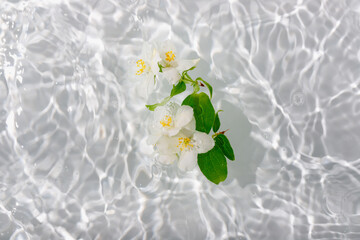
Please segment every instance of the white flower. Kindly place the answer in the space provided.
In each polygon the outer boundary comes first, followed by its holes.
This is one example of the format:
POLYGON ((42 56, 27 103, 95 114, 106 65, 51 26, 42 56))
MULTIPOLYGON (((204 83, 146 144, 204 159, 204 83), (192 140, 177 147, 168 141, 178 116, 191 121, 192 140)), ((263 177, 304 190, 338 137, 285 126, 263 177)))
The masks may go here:
POLYGON ((197 163, 197 155, 202 153, 206 153, 214 147, 214 141, 212 137, 205 133, 197 131, 181 131, 178 135, 171 137, 167 136, 163 136, 157 141, 156 146, 159 153, 158 161, 165 164, 169 164, 174 162, 179 155, 178 166, 181 170, 186 171, 193 170, 197 163))
POLYGON ((137 89, 138 94, 143 97, 147 98, 155 88, 155 79, 159 72, 159 68, 158 63, 161 59, 157 50, 152 46, 148 43, 144 43, 142 48, 142 52, 140 57, 132 64, 133 71, 131 71, 133 75, 139 82, 137 89))
POLYGON ((178 137, 178 143, 177 147, 178 147, 180 151, 180 155, 178 163, 179 168, 184 171, 192 170, 196 166, 197 160, 197 155, 202 153, 206 153, 214 147, 214 141, 212 137, 205 133, 197 131, 195 131, 192 136, 184 137, 178 137))
POLYGON ((189 106, 179 106, 178 104, 170 102, 164 106, 160 106, 155 109, 154 114, 154 118, 152 123, 149 128, 150 128, 151 135, 148 140, 149 144, 155 145, 158 140, 159 140, 161 136, 165 135, 166 136, 174 136, 179 133, 180 130, 185 129, 191 131, 195 131, 195 119, 193 113, 193 109, 189 106))
POLYGON ((179 81, 181 77, 182 72, 191 68, 194 66, 196 66, 200 59, 186 60, 184 60, 178 59, 177 53, 175 48, 171 41, 168 40, 160 44, 159 51, 160 56, 161 60, 160 63, 163 67, 162 71, 163 73, 162 75, 167 79, 170 84, 177 84, 179 81))
POLYGON ((201 132, 195 130, 195 120, 192 107, 186 106, 180 106, 175 103, 171 103, 164 106, 159 107, 155 110, 153 123, 150 127, 151 135, 148 140, 148 143, 156 146, 156 149, 159 154, 158 161, 165 164, 170 164, 178 159, 178 167, 183 171, 191 170, 196 166, 197 160, 197 155, 200 153, 206 153, 214 147, 214 141, 212 137, 205 133, 201 132))

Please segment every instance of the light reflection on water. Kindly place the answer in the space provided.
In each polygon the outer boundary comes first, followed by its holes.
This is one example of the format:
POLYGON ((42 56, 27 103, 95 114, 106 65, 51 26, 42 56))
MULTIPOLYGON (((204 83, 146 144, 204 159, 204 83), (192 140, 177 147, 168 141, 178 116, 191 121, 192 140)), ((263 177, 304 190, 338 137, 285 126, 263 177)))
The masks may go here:
POLYGON ((78 1, 34 1, 8 0, 0 3, 0 144, 0 239, 267 239, 360 239, 359 171, 360 150, 357 146, 360 140, 359 109, 360 4, 356 1, 210 1, 147 1, 134 0, 120 1, 100 0, 78 1), (230 128, 229 136, 234 146, 237 161, 229 162, 229 177, 222 185, 216 186, 206 180, 199 172, 181 173, 174 166, 164 167, 154 163, 151 149, 145 142, 147 131, 144 123, 149 115, 142 100, 134 94, 132 81, 127 78, 126 65, 129 59, 139 54, 143 40, 159 40, 171 38, 186 58, 199 56, 202 60, 193 75, 206 77, 216 90, 214 98, 215 108, 224 110, 222 125, 230 128))

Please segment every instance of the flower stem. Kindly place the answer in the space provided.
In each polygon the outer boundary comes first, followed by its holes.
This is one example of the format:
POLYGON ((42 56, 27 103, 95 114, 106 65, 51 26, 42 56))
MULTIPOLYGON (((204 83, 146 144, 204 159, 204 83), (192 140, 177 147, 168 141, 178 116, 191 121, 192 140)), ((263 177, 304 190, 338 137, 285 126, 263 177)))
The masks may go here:
POLYGON ((196 81, 192 80, 190 76, 186 74, 184 74, 186 75, 181 78, 184 80, 186 81, 184 82, 192 83, 196 83, 196 81))
POLYGON ((216 138, 215 137, 222 134, 223 135, 230 129, 227 129, 227 130, 215 133, 212 135, 212 138, 216 138))
POLYGON ((193 93, 197 93, 200 89, 199 82, 198 80, 193 80, 187 73, 187 72, 182 75, 182 81, 184 81, 184 82, 192 85, 193 87, 193 93))

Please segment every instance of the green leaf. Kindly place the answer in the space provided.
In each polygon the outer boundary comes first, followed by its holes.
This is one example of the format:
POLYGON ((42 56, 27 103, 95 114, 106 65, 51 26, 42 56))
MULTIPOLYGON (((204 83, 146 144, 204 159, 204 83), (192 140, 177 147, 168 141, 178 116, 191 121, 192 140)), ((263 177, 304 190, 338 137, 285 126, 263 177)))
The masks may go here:
POLYGON ((146 105, 146 106, 150 111, 154 111, 158 106, 162 106, 166 104, 171 98, 170 96, 165 98, 164 98, 162 102, 151 105, 146 105))
POLYGON ((213 89, 211 85, 207 82, 201 78, 199 77, 195 80, 203 82, 207 87, 209 89, 210 97, 211 99, 212 97, 213 89))
POLYGON ((185 91, 186 90, 186 86, 185 82, 181 81, 176 85, 173 85, 173 88, 172 88, 170 96, 172 97, 181 93, 185 91))
POLYGON ((210 131, 213 125, 215 117, 215 111, 211 102, 208 95, 202 92, 198 94, 194 93, 185 98, 181 105, 187 105, 192 107, 194 111, 194 115, 196 122, 196 130, 199 131, 204 132, 208 134, 210 131))
POLYGON ((216 113, 213 126, 213 132, 215 133, 219 130, 220 126, 219 111, 217 112, 216 113))
POLYGON ((232 147, 227 137, 223 134, 220 134, 215 137, 215 145, 219 147, 222 151, 225 156, 230 160, 235 160, 234 152, 232 147))
POLYGON ((207 179, 216 184, 218 184, 223 181, 227 178, 227 164, 226 159, 224 155, 219 147, 215 145, 214 148, 206 153, 200 154, 198 154, 198 164, 200 168, 200 169, 207 179))

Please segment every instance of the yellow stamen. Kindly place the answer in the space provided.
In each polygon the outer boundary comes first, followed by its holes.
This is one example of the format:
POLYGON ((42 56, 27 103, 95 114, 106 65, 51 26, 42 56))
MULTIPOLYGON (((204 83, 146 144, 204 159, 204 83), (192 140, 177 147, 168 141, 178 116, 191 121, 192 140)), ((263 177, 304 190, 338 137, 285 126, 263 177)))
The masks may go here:
POLYGON ((179 144, 176 146, 180 148, 180 151, 182 151, 186 149, 190 149, 194 147, 193 143, 192 145, 191 143, 191 139, 189 138, 185 138, 181 137, 177 140, 179 140, 179 144))
POLYGON ((141 59, 140 59, 136 62, 137 66, 138 68, 139 66, 139 69, 136 73, 136 75, 141 75, 144 71, 146 69, 146 65, 144 61, 141 59))
POLYGON ((160 124, 164 127, 170 127, 170 125, 172 122, 172 118, 170 116, 166 115, 163 120, 160 121, 160 124))
POLYGON ((169 51, 165 53, 166 57, 165 60, 169 62, 173 61, 175 58, 175 54, 171 51, 169 51))

